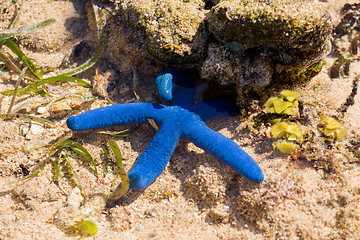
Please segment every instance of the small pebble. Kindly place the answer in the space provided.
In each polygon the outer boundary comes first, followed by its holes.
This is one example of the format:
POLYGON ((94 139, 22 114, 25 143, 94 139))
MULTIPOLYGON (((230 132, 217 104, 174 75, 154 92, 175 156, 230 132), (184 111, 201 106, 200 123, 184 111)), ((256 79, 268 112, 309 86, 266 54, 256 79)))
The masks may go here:
POLYGON ((209 213, 210 218, 215 222, 226 223, 230 222, 229 221, 229 214, 230 216, 229 210, 229 206, 223 205, 224 204, 220 204, 210 210, 209 213))
POLYGON ((52 113, 56 114, 60 114, 58 113, 62 112, 71 110, 70 104, 68 100, 66 99, 56 102, 51 105, 51 109, 50 109, 52 113))
POLYGON ((47 110, 47 108, 45 107, 38 107, 37 112, 37 113, 42 114, 44 114, 47 110))
POLYGON ((79 109, 82 101, 70 99, 63 99, 63 100, 53 103, 50 108, 50 113, 52 116, 53 117, 61 117, 65 116, 68 112, 74 109, 79 109))
POLYGON ((81 205, 84 199, 79 188, 75 187, 76 188, 73 188, 68 196, 67 200, 67 204, 75 208, 80 208, 81 205))
POLYGON ((37 139, 44 131, 45 130, 43 126, 33 122, 32 121, 29 132, 26 135, 26 139, 28 140, 37 139))
POLYGON ((19 133, 21 136, 25 136, 29 133, 31 124, 28 122, 22 122, 19 127, 19 133))

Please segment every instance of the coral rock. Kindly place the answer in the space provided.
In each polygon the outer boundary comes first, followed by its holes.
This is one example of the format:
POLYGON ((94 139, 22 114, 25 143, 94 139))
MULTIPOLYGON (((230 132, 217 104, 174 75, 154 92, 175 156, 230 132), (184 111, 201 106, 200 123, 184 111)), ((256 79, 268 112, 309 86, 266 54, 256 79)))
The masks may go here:
POLYGON ((202 7, 205 2, 197 0, 184 1, 172 0, 163 1, 142 0, 140 1, 125 1, 120 5, 130 26, 142 32, 145 37, 142 41, 146 44, 148 52, 155 58, 163 62, 174 64, 193 62, 200 59, 204 58, 206 51, 207 38, 208 32, 205 26, 205 11, 202 7))

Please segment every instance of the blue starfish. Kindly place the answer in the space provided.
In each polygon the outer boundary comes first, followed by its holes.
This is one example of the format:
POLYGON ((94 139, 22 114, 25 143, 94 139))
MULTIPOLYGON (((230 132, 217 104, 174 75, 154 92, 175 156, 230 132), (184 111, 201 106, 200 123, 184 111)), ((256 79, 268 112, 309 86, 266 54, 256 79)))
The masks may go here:
POLYGON ((143 102, 120 104, 104 107, 86 112, 77 116, 70 117, 67 121, 67 125, 71 130, 79 131, 102 128, 119 125, 130 124, 136 124, 145 122, 149 119, 153 119, 160 127, 157 133, 131 169, 128 174, 130 181, 130 188, 134 190, 142 190, 149 186, 164 170, 180 138, 186 138, 202 149, 216 157, 224 163, 230 166, 250 180, 257 183, 262 182, 264 177, 260 168, 255 161, 234 142, 230 139, 215 131, 206 126, 205 122, 214 118, 236 114, 238 111, 234 99, 224 98, 217 98, 194 104, 193 100, 196 90, 194 84, 189 76, 179 70, 169 70, 159 74, 156 80, 156 86, 161 97, 168 100, 172 100, 172 106, 143 102))

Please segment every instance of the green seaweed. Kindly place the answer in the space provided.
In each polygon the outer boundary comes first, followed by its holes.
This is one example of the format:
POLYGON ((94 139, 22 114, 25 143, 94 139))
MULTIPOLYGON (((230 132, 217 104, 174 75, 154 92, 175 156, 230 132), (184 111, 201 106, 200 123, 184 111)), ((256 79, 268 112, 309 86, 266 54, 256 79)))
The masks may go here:
POLYGON ((110 164, 109 158, 110 160, 110 155, 107 149, 105 148, 107 147, 102 147, 102 150, 105 156, 105 160, 103 161, 104 177, 103 175, 104 179, 108 173, 108 168, 110 164))
MULTIPOLYGON (((94 12, 96 22, 97 26, 97 31, 98 45, 96 50, 92 56, 84 63, 80 66, 69 72, 56 76, 43 79, 41 73, 32 62, 10 38, 17 35, 34 31, 40 29, 49 25, 55 22, 55 19, 52 18, 43 22, 33 25, 24 29, 22 28, 15 30, 11 29, 3 32, 2 31, 3 35, 0 35, 0 43, 4 44, 18 56, 31 71, 40 81, 35 82, 19 91, 18 96, 22 96, 27 93, 38 93, 42 95, 42 96, 46 96, 48 94, 43 90, 41 91, 33 90, 42 85, 58 82, 74 82, 84 87, 91 87, 91 85, 80 79, 72 76, 80 73, 88 69, 94 65, 103 53, 105 46, 105 39, 103 31, 104 27, 106 23, 106 18, 105 9, 96 6, 93 1, 92 5, 94 12)), ((16 67, 16 65, 9 63, 7 64, 14 70, 18 73, 21 71, 16 67)), ((1 92, 1 94, 6 95, 13 95, 13 90, 1 92)), ((7 59, 5 55, 1 55, 0 59, 7 59)))
POLYGON ((126 171, 122 164, 122 157, 121 152, 118 146, 115 141, 111 140, 107 142, 109 143, 108 144, 112 150, 115 156, 116 164, 115 170, 117 175, 117 177, 120 176, 121 180, 121 182, 115 189, 111 194, 109 197, 110 200, 115 200, 121 198, 129 189, 129 179, 126 171))
POLYGON ((49 159, 49 160, 52 165, 54 170, 54 174, 53 178, 56 179, 56 180, 59 184, 61 180, 60 170, 59 163, 59 158, 55 158, 55 160, 49 159))
MULTIPOLYGON (((64 151, 66 148, 70 148, 74 152, 84 158, 93 165, 93 169, 90 170, 99 180, 96 164, 94 160, 88 151, 80 144, 75 142, 67 139, 72 136, 65 136, 50 148, 50 153, 46 160, 42 161, 39 165, 30 175, 23 179, 23 181, 30 179, 38 175, 45 167, 48 162, 52 165, 54 172, 54 181, 57 182, 58 187, 66 194, 62 187, 61 180, 61 172, 65 170, 67 172, 74 176, 75 180, 74 184, 81 190, 83 189, 81 182, 70 162, 67 155, 64 151), (69 169, 65 169, 66 166, 69 169)), ((122 163, 122 157, 121 152, 118 146, 115 141, 111 140, 108 143, 108 145, 112 151, 115 157, 115 167, 116 177, 114 181, 120 176, 121 182, 112 192, 109 196, 109 200, 116 200, 123 196, 127 192, 129 188, 129 179, 126 171, 122 163)), ((108 151, 104 146, 103 151, 108 159, 110 159, 110 155, 108 151)), ((105 173, 107 173, 107 168, 110 162, 108 160, 105 164, 105 173)), ((71 177, 67 176, 66 179, 71 182, 72 181, 71 177)))
MULTIPOLYGON (((97 27, 97 31, 98 45, 93 55, 84 63, 80 66, 66 73, 53 77, 42 79, 42 75, 40 72, 32 62, 23 52, 16 43, 11 40, 12 37, 23 34, 35 31, 50 25, 56 21, 53 17, 45 21, 30 26, 16 29, 12 27, 16 24, 16 20, 20 11, 16 13, 17 15, 11 25, 12 29, 2 30, 0 33, 0 46, 5 45, 20 58, 23 63, 27 66, 35 77, 40 80, 35 82, 24 88, 20 89, 17 96, 22 96, 27 93, 36 93, 42 96, 48 96, 48 94, 45 90, 37 89, 39 87, 45 84, 49 84, 57 82, 74 82, 85 87, 91 87, 91 85, 80 79, 71 76, 81 73, 94 65, 103 53, 105 46, 105 37, 103 31, 107 21, 105 8, 97 6, 102 4, 98 1, 92 1, 92 5, 94 12, 95 20, 97 27)), ((20 69, 14 64, 0 50, 0 59, 11 69, 20 74, 20 69)), ((9 91, 0 92, 4 95, 11 95, 15 92, 13 90, 9 91)), ((33 79, 29 78, 32 82, 33 79)))
POLYGON ((8 114, 11 113, 12 108, 14 104, 18 89, 19 86, 28 68, 29 67, 25 67, 21 72, 19 76, 15 86, 13 95, 11 101, 10 105, 7 112, 8 114))
POLYGON ((86 159, 93 167, 93 172, 97 179, 98 177, 99 179, 98 175, 97 166, 94 160, 88 151, 82 146, 80 144, 70 140, 67 140, 62 142, 55 148, 59 151, 66 147, 69 147, 72 151, 86 159))
POLYGON ((21 180, 23 181, 28 180, 35 177, 36 176, 43 170, 44 170, 45 167, 47 163, 47 161, 42 161, 34 171, 23 179, 21 180))
POLYGON ((42 79, 42 76, 40 72, 33 63, 23 52, 18 46, 15 42, 10 39, 7 39, 4 43, 5 47, 6 46, 20 58, 23 62, 38 79, 42 79))
POLYGON ((15 114, 9 113, 11 114, 0 114, 0 118, 5 119, 17 118, 28 119, 32 121, 34 121, 43 124, 52 124, 53 122, 49 120, 37 117, 30 115, 18 113, 13 113, 15 114))
POLYGON ((116 200, 120 198, 124 195, 126 194, 126 193, 129 189, 129 179, 126 170, 122 167, 118 167, 116 170, 117 174, 119 174, 121 181, 120 185, 118 185, 108 198, 111 200, 116 200))
POLYGON ((62 152, 61 157, 66 162, 67 166, 69 166, 70 173, 75 177, 77 183, 76 185, 81 191, 83 188, 81 182, 74 169, 68 159, 68 157, 64 152, 63 154, 62 152))
MULTIPOLYGON (((20 89, 17 96, 21 96, 27 93, 36 93, 42 96, 48 96, 47 92, 36 88, 43 85, 58 82, 74 82, 82 86, 87 87, 91 87, 91 85, 80 79, 73 77, 69 76, 69 73, 60 75, 43 79, 40 70, 36 68, 31 59, 27 57, 17 44, 10 39, 17 35, 35 31, 47 26, 55 22, 55 18, 50 18, 50 19, 28 27, 16 29, 3 30, 0 34, 0 46, 3 45, 7 46, 11 51, 17 55, 20 59, 30 70, 35 77, 40 80, 35 82, 24 88, 20 89)), ((17 73, 21 72, 19 68, 4 54, 0 50, 0 59, 11 69, 17 73)), ((0 92, 5 95, 12 95, 14 92, 14 90, 0 92)), ((71 73, 78 73, 82 71, 74 71, 74 69, 71 73)), ((30 80, 34 80, 30 78, 30 80)))
MULTIPOLYGON (((92 5, 95 17, 95 19, 97 27, 97 35, 98 45, 93 55, 84 63, 80 66, 73 70, 67 73, 61 74, 67 76, 72 76, 80 73, 88 69, 94 65, 100 57, 102 54, 105 48, 105 38, 104 33, 103 31, 106 24, 106 12, 104 8, 98 7, 92 0, 92 5)), ((99 4, 97 0, 97 4, 99 4)))
POLYGON ((121 152, 118 146, 115 141, 111 140, 109 142, 108 140, 108 145, 110 146, 115 156, 116 162, 116 166, 121 167, 122 165, 122 157, 121 152))
POLYGON ((1 30, 0 33, 0 45, 2 45, 3 44, 5 40, 12 38, 16 36, 30 33, 43 28, 52 24, 56 22, 57 21, 53 18, 51 18, 49 19, 36 24, 26 27, 24 27, 16 29, 12 28, 13 29, 1 30))
MULTIPOLYGON (((78 84, 84 87, 91 87, 91 85, 84 81, 78 78, 64 75, 60 75, 58 76, 50 77, 36 82, 31 84, 24 88, 20 89, 17 95, 19 97, 25 95, 25 94, 30 92, 37 91, 36 88, 43 85, 52 83, 61 82, 73 82, 78 84)), ((12 95, 14 90, 11 90, 9 91, 0 92, 4 95, 12 95)))
MULTIPOLYGON (((5 54, 0 51, 0 59, 6 67, 14 71, 14 72, 19 74, 21 71, 5 54)), ((1 47, 1 43, 0 45, 1 47)))

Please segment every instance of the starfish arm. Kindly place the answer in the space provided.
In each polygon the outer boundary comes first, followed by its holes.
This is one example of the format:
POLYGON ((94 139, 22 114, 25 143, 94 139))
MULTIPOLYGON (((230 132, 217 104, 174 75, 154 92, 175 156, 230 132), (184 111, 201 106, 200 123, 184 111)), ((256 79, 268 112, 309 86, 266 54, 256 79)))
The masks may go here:
POLYGON ((128 174, 130 182, 130 188, 134 190, 142 190, 148 187, 164 170, 173 153, 178 142, 180 138, 180 131, 175 128, 177 127, 172 124, 166 123, 160 126, 159 130, 141 155, 131 169, 128 174))
POLYGON ((212 130, 205 125, 205 123, 199 121, 195 123, 184 132, 184 137, 193 142, 197 146, 203 149, 207 152, 213 155, 227 165, 228 165, 247 178, 255 183, 259 183, 263 181, 264 177, 262 171, 256 162, 232 140, 215 131, 212 130))
POLYGON ((156 87, 160 97, 166 100, 172 100, 172 92, 173 84, 172 80, 173 78, 173 74, 168 71, 164 71, 157 75, 155 82, 156 87))
POLYGON ((188 107, 189 111, 193 112, 199 115, 204 122, 205 122, 218 117, 230 116, 235 115, 240 113, 239 109, 236 105, 235 99, 230 97, 225 97, 221 98, 218 98, 212 99, 202 102, 196 104, 191 107, 188 107))
POLYGON ((110 106, 100 108, 89 111, 76 116, 73 116, 67 119, 67 126, 71 129, 77 131, 81 131, 91 129, 95 129, 102 128, 119 125, 128 124, 135 124, 145 122, 148 118, 161 122, 163 118, 162 110, 164 106, 156 104, 148 103, 129 103, 127 104, 118 104, 110 106))
POLYGON ((156 82, 156 86, 159 94, 163 99, 168 100, 172 100, 172 105, 176 105, 184 107, 193 105, 193 100, 196 92, 195 85, 190 76, 189 76, 183 71, 176 69, 171 69, 164 71, 157 75, 156 82))

